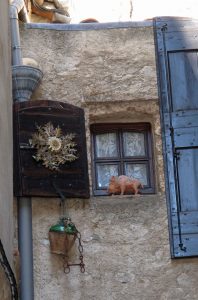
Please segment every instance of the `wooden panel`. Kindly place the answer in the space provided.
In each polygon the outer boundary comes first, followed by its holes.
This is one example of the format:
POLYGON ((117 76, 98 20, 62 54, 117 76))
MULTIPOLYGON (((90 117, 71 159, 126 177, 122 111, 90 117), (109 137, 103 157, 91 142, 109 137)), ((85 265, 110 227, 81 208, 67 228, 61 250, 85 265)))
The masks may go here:
POLYGON ((175 32, 171 33, 167 32, 166 37, 166 46, 168 51, 180 51, 185 49, 192 50, 197 49, 198 47, 198 29, 195 30, 197 31, 191 32, 179 32, 176 36, 175 32))
POLYGON ((155 18, 154 25, 156 46, 158 85, 159 83, 160 108, 164 156, 165 160, 167 203, 169 219, 169 230, 171 254, 172 257, 189 257, 198 255, 198 194, 197 190, 198 158, 198 92, 197 88, 198 78, 198 21, 171 17, 155 18))
POLYGON ((172 118, 172 127, 175 128, 183 128, 198 127, 198 110, 187 110, 189 111, 182 110, 171 114, 172 118))
POLYGON ((183 234, 182 237, 183 244, 186 250, 187 251, 182 251, 179 246, 180 242, 179 235, 174 235, 173 241, 174 253, 174 257, 177 258, 188 257, 197 256, 198 242, 198 235, 197 233, 195 234, 183 234))
POLYGON ((158 53, 164 52, 164 45, 167 52, 172 51, 176 51, 176 50, 180 51, 186 49, 191 50, 198 49, 198 20, 195 20, 187 18, 165 17, 160 18, 155 18, 154 23, 157 40, 158 53))
POLYGON ((197 66, 198 56, 198 51, 179 51, 181 52, 168 53, 171 89, 172 111, 185 110, 191 110, 198 109, 198 91, 197 86, 198 70, 197 66))
POLYGON ((198 127, 192 127, 190 128, 179 128, 174 130, 174 145, 176 148, 187 147, 197 147, 198 145, 198 127))
MULTIPOLYGON (((198 215, 196 211, 190 211, 188 212, 180 212, 179 214, 181 226, 181 230, 182 234, 189 234, 187 233, 193 234, 197 233, 198 221, 198 215)), ((172 214, 172 218, 173 234, 178 234, 178 217, 176 212, 172 214)))
POLYGON ((162 17, 157 17, 153 20, 156 22, 156 29, 159 33, 161 30, 162 26, 166 26, 166 30, 169 32, 187 32, 188 34, 189 30, 191 33, 193 30, 197 30, 198 26, 198 20, 196 19, 191 19, 187 17, 178 17, 164 16, 162 17))
POLYGON ((52 101, 31 101, 29 102, 16 103, 14 106, 14 113, 15 161, 14 182, 15 184, 15 196, 57 196, 53 183, 62 191, 65 196, 70 197, 80 197, 85 198, 89 197, 89 187, 87 161, 84 116, 84 111, 80 108, 62 102, 52 101), (35 155, 35 149, 31 148, 29 142, 32 136, 37 130, 37 126, 42 126, 49 122, 55 127, 59 126, 62 130, 62 134, 74 133, 78 159, 60 166, 59 170, 55 171, 44 167, 41 162, 35 161, 32 156, 35 155))
POLYGON ((183 211, 191 211, 195 210, 198 211, 198 191, 197 187, 198 181, 198 148, 194 148, 196 149, 180 149, 179 152, 179 156, 177 161, 178 173, 178 182, 180 197, 180 210, 183 211))

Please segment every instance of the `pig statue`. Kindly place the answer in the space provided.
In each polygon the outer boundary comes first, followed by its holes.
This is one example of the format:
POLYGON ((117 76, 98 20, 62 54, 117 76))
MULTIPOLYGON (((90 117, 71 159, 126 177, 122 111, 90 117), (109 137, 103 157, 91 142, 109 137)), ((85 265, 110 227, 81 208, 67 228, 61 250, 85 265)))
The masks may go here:
POLYGON ((120 194, 121 192, 120 183, 119 185, 118 177, 116 176, 111 176, 109 181, 109 185, 107 191, 109 195, 120 194))
POLYGON ((139 193, 139 189, 144 187, 143 186, 142 184, 138 179, 134 179, 124 175, 122 175, 118 177, 116 176, 111 176, 109 183, 108 190, 107 190, 109 195, 119 194, 123 195, 126 193, 133 193, 131 194, 138 195, 139 193))

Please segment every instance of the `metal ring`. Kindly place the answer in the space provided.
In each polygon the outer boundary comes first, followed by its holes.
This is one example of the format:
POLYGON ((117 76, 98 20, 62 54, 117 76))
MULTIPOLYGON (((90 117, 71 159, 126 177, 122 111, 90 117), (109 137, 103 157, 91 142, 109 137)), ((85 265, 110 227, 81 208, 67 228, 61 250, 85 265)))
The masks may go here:
POLYGON ((64 272, 65 274, 69 274, 70 272, 70 268, 71 267, 68 266, 64 267, 64 272))

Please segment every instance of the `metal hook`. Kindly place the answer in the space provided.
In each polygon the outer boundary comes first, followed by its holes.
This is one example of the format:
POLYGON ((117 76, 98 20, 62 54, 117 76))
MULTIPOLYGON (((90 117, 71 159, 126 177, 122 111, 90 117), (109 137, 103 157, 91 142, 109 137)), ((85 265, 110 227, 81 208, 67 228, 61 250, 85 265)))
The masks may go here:
POLYGON ((66 215, 65 210, 66 210, 65 205, 66 198, 65 197, 61 190, 60 190, 53 180, 52 179, 52 184, 57 194, 60 198, 61 199, 60 202, 60 207, 62 208, 62 212, 61 212, 64 217, 66 215))

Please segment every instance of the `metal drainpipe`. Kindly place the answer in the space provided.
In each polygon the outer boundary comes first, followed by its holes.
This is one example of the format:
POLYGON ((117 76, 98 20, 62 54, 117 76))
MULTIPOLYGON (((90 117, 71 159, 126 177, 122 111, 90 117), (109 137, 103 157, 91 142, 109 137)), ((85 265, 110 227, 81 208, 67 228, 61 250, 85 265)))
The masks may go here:
MULTIPOLYGON (((34 298, 33 268, 33 255, 32 232, 32 203, 30 197, 18 197, 18 237, 19 241, 20 263, 20 287, 19 291, 21 300, 33 300, 34 298)), ((10 19, 11 25, 12 59, 12 65, 22 65, 22 56, 20 42, 19 25, 18 20, 18 16, 20 13, 24 21, 28 22, 28 19, 25 5, 23 0, 14 0, 10 5, 10 19)))
POLYGON ((19 28, 18 17, 19 13, 23 16, 23 20, 26 22, 29 22, 29 20, 24 2, 23 0, 13 0, 11 4, 10 5, 10 14, 11 32, 12 52, 12 65, 22 65, 22 55, 20 43, 20 39, 19 28))

